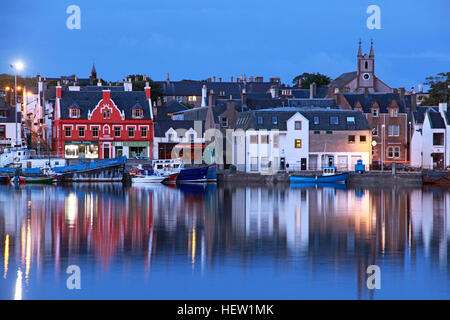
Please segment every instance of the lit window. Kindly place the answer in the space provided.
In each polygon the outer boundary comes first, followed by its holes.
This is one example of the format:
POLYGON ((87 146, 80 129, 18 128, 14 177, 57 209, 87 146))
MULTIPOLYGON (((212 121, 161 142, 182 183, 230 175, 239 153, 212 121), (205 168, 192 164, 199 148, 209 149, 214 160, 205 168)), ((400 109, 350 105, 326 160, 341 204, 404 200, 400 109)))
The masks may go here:
POLYGON ((295 121, 295 130, 301 130, 302 128, 302 122, 300 121, 295 121))
POLYGON ((134 137, 134 129, 135 128, 131 127, 129 128, 128 129, 128 136, 130 137, 134 137))
POLYGON ((397 117, 398 115, 398 109, 394 108, 392 109, 390 109, 390 117, 397 117))
POLYGON ((355 117, 347 117, 347 124, 351 124, 354 125, 355 123, 355 117))
POLYGON ((300 139, 295 139, 295 148, 301 148, 302 146, 302 140, 300 139))

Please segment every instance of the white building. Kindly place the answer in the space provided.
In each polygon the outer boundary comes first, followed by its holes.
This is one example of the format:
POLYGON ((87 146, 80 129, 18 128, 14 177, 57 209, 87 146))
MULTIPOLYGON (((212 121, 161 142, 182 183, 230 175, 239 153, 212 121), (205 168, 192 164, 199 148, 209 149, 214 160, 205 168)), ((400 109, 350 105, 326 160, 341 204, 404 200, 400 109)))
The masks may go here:
POLYGON ((431 169, 443 169, 450 166, 450 157, 448 153, 450 150, 450 143, 449 139, 450 135, 450 117, 447 111, 447 103, 440 103, 438 108, 432 107, 428 107, 425 109, 421 109, 414 112, 414 130, 411 142, 411 166, 420 168, 431 169))
POLYGON ((13 108, 7 104, 4 97, 0 97, 0 149, 9 148, 13 147, 15 145, 22 145, 22 127, 21 114, 22 113, 18 112, 17 117, 17 143, 15 143, 16 139, 16 125, 14 113, 13 108))

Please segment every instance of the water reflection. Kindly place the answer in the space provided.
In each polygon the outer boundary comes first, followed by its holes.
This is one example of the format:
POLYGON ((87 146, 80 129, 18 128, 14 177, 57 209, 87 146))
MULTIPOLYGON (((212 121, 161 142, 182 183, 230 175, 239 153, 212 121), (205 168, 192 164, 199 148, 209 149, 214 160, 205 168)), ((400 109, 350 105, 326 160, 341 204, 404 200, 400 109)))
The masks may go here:
POLYGON ((29 186, 17 188, 0 186, 0 245, 3 262, 3 276, 0 280, 0 299, 68 298, 224 298, 287 299, 310 298, 449 298, 448 259, 447 245, 450 233, 450 193, 440 189, 348 189, 344 186, 327 185, 320 187, 305 185, 269 187, 249 186, 184 185, 180 187, 155 185, 127 189, 120 184, 79 185, 65 187, 29 186), (67 290, 65 286, 67 265, 80 264, 84 283, 82 293, 67 290), (374 264, 382 267, 382 291, 368 290, 366 268, 374 264))

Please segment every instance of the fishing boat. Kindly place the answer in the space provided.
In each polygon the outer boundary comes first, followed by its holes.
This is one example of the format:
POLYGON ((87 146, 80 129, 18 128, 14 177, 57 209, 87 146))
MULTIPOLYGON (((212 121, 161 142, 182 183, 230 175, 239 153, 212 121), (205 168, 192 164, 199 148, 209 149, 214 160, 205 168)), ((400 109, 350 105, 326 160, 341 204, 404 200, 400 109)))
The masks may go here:
POLYGON ((196 168, 182 169, 180 172, 177 178, 177 183, 202 183, 207 181, 208 165, 203 167, 196 168))
POLYGON ((175 184, 178 176, 180 174, 176 173, 173 173, 166 177, 165 178, 162 182, 164 184, 175 184))
POLYGON ((345 183, 348 177, 348 173, 336 173, 336 167, 324 167, 323 170, 322 175, 309 176, 305 175, 300 175, 296 174, 290 175, 290 182, 293 183, 345 183))
POLYGON ((160 183, 166 178, 165 176, 155 175, 135 175, 131 177, 132 184, 152 183, 160 183))
POLYGON ((52 184, 56 182, 57 180, 57 176, 55 175, 51 175, 53 176, 41 176, 33 177, 23 176, 15 177, 10 181, 13 182, 17 182, 21 184, 52 184))

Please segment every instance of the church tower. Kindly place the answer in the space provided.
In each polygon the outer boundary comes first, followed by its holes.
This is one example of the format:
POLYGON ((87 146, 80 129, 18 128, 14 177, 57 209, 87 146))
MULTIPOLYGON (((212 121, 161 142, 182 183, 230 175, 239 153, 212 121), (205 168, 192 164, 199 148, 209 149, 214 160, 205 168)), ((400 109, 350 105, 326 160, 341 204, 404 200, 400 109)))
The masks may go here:
POLYGON ((369 55, 366 54, 362 55, 361 40, 359 42, 359 47, 357 57, 357 85, 358 89, 373 89, 375 92, 375 84, 374 65, 375 61, 373 45, 373 41, 371 39, 371 46, 369 55))

